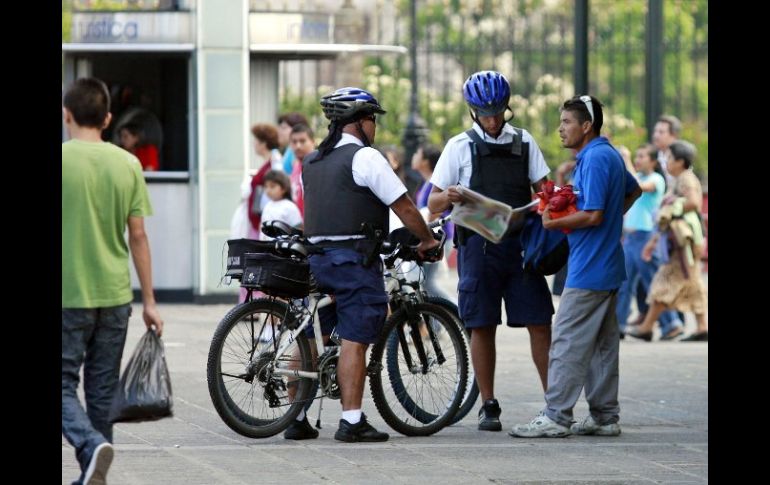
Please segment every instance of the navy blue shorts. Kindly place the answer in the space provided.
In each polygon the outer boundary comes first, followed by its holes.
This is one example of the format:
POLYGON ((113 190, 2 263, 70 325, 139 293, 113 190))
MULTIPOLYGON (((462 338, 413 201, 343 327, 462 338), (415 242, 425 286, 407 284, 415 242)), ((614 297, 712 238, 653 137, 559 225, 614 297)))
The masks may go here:
POLYGON ((551 295, 544 276, 523 271, 522 264, 521 245, 518 237, 512 237, 495 244, 488 241, 479 235, 473 234, 458 251, 459 293, 459 310, 467 328, 475 328, 501 324, 501 300, 504 301, 507 317, 507 325, 511 327, 522 327, 526 325, 550 325, 554 309, 551 295))
POLYGON ((388 298, 384 288, 382 262, 378 257, 369 268, 362 267, 363 255, 351 249, 336 248, 328 250, 322 255, 314 255, 309 258, 310 268, 318 284, 320 291, 335 295, 335 304, 319 310, 322 332, 326 335, 336 325, 337 332, 342 339, 365 344, 372 344, 378 340, 386 318, 388 298))

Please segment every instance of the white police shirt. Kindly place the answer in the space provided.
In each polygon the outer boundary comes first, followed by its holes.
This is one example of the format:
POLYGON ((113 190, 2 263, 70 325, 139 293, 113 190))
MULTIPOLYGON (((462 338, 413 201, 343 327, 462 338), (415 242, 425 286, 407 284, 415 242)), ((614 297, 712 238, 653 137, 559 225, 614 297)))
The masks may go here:
MULTIPOLYGON (((369 188, 384 205, 389 206, 408 191, 393 170, 389 163, 379 151, 370 147, 365 147, 355 153, 352 163, 352 170, 354 182, 360 186, 369 188)), ((324 240, 342 240, 363 238, 363 235, 339 235, 335 236, 320 236, 309 238, 312 243, 324 240)), ((343 133, 341 138, 334 148, 353 143, 360 146, 364 145, 362 141, 356 137, 347 133, 343 133)))
MULTIPOLYGON (((438 161, 430 181, 433 185, 441 190, 446 190, 449 186, 458 185, 469 187, 472 169, 472 156, 470 146, 470 137, 464 132, 451 138, 447 143, 438 161)), ((550 173, 542 153, 534 139, 527 131, 522 129, 522 143, 529 143, 529 165, 528 170, 530 182, 535 183, 550 173)), ((472 127, 485 142, 497 144, 504 144, 513 142, 514 128, 506 122, 499 137, 495 139, 485 133, 475 121, 472 127)))

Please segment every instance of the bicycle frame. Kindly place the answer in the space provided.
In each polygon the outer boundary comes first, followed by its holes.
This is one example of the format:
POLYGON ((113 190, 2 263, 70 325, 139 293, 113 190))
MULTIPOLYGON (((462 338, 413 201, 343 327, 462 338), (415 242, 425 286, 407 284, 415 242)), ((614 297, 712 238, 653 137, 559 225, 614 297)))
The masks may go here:
MULTIPOLYGON (((295 328, 280 333, 279 344, 273 361, 278 361, 285 353, 300 333, 304 331, 310 324, 311 318, 315 336, 322 335, 321 326, 318 310, 333 303, 333 297, 315 292, 308 295, 308 304, 302 307, 301 323, 295 328), (311 314, 309 308, 313 309, 311 314)), ((411 301, 403 298, 400 303, 410 309, 412 304, 423 300, 420 290, 419 282, 414 283, 408 282, 403 278, 394 277, 389 272, 384 275, 386 281, 385 285, 387 293, 391 296, 398 293, 404 296, 408 294, 414 295, 415 300, 411 301), (405 287, 411 288, 412 292, 404 291, 405 287)), ((319 371, 307 371, 277 367, 273 369, 273 375, 306 378, 318 380, 320 376, 319 371)), ((427 371, 428 364, 425 350, 419 337, 419 329, 414 324, 411 333, 415 344, 421 368, 427 371)), ((405 356, 410 368, 413 367, 411 358, 406 349, 406 336, 403 329, 399 329, 398 334, 405 356)), ((318 356, 338 346, 325 346, 322 338, 314 338, 318 356)), ((432 328, 428 325, 427 330, 437 352, 440 361, 444 360, 442 352, 436 344, 432 328)))
POLYGON ((395 312, 396 308, 402 308, 406 311, 410 328, 410 334, 420 365, 414 365, 412 356, 408 350, 406 335, 403 328, 398 328, 397 332, 405 362, 412 371, 426 373, 429 366, 427 355, 422 339, 421 329, 426 332, 436 355, 438 361, 441 365, 446 360, 433 328, 426 322, 420 322, 419 316, 414 311, 414 305, 424 302, 419 276, 417 281, 407 281, 404 273, 397 267, 391 266, 385 274, 385 286, 390 300, 391 310, 395 312))
MULTIPOLYGON (((296 328, 282 331, 279 335, 279 344, 274 357, 275 366, 272 370, 273 375, 315 379, 320 380, 320 371, 307 371, 279 367, 278 359, 285 353, 300 333, 304 331, 310 324, 311 318, 314 331, 317 357, 336 346, 325 346, 323 342, 320 319, 318 314, 318 310, 333 303, 333 298, 329 295, 324 295, 318 292, 311 292, 308 296, 308 304, 301 307, 301 322, 296 328), (312 308, 312 313, 307 309, 312 308)), ((415 299, 409 298, 401 299, 401 304, 406 308, 411 328, 411 336, 418 355, 423 373, 427 372, 428 364, 425 350, 420 335, 420 324, 415 319, 413 304, 423 301, 419 281, 415 283, 408 282, 403 278, 397 278, 386 273, 386 290, 389 296, 399 293, 404 294, 403 287, 411 287, 416 294, 415 299)), ((445 360, 432 328, 426 324, 428 334, 440 363, 445 360)), ((412 359, 408 352, 405 332, 400 328, 397 333, 402 346, 405 358, 411 368, 412 359)), ((449 218, 441 218, 433 224, 437 225, 444 224, 449 218)), ((291 301, 288 308, 293 309, 291 301)), ((247 299, 251 300, 251 292, 247 299)))
MULTIPOLYGON (((336 346, 324 346, 321 330, 321 325, 318 310, 333 303, 332 297, 328 295, 323 295, 317 292, 313 292, 308 295, 308 305, 302 307, 301 314, 302 322, 294 329, 285 330, 279 334, 280 336, 279 343, 274 360, 276 361, 284 354, 300 333, 305 331, 310 324, 311 318, 314 332, 317 355, 320 356, 326 351, 336 346), (313 308, 312 314, 307 308, 313 308)), ((308 378, 318 380, 319 376, 319 371, 304 371, 296 369, 288 369, 277 367, 273 369, 273 375, 308 378)), ((290 309, 293 307, 290 303, 290 309)))

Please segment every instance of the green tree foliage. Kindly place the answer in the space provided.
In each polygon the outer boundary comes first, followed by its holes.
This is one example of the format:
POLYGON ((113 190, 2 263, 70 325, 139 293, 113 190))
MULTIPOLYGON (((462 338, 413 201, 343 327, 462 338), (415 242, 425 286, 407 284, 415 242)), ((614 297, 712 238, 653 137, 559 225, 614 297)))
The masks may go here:
MULTIPOLYGON (((575 93, 571 82, 574 53, 573 31, 574 3, 570 0, 418 0, 418 49, 425 49, 430 32, 430 50, 438 67, 440 55, 449 57, 466 76, 479 69, 499 69, 512 81, 514 95, 510 103, 515 116, 511 123, 529 130, 538 142, 552 168, 570 156, 569 152, 561 148, 557 132, 560 104, 575 93)), ((645 33, 647 0, 592 0, 589 18, 589 90, 605 104, 605 132, 615 144, 634 149, 649 139, 644 118, 645 33)), ((664 0, 664 112, 677 115, 684 122, 683 137, 697 144, 698 154, 695 169, 702 176, 707 176, 708 158, 708 71, 707 46, 708 0, 664 0)), ((365 73, 365 87, 375 93, 388 111, 378 128, 377 143, 400 143, 407 120, 410 85, 408 74, 392 59, 369 58, 365 73)), ((429 141, 443 145, 447 138, 467 129, 472 123, 458 86, 443 93, 429 81, 420 83, 420 113, 429 128, 429 141)), ((299 96, 286 93, 281 106, 298 105, 299 96)), ((401 18, 407 17, 409 0, 396 0, 401 18)))
MULTIPOLYGON (((571 154, 562 147, 557 131, 559 122, 559 107, 574 89, 570 82, 546 74, 536 84, 535 90, 529 98, 518 95, 512 96, 510 105, 513 111, 513 124, 530 132, 538 143, 549 165, 554 168, 571 154)), ((388 74, 383 74, 377 64, 365 67, 364 88, 374 93, 383 107, 389 112, 385 115, 378 117, 377 145, 395 144, 400 146, 408 115, 408 99, 410 91, 410 81, 405 78, 395 78, 388 74)), ((441 129, 445 124, 452 135, 458 134, 471 126, 471 119, 461 94, 458 89, 445 104, 437 95, 431 101, 420 104, 421 111, 429 128, 428 141, 442 146, 446 140, 441 139, 441 129)), ((285 91, 281 97, 281 112, 297 111, 307 115, 319 141, 325 136, 328 122, 323 116, 318 100, 333 89, 330 87, 321 87, 316 91, 309 89, 301 96, 295 91, 285 91)), ((605 131, 621 134, 613 137, 613 141, 628 145, 632 150, 644 141, 644 130, 637 127, 632 120, 607 108, 605 115, 605 131)))
POLYGON ((71 38, 72 7, 72 0, 62 0, 62 42, 68 42, 71 38))

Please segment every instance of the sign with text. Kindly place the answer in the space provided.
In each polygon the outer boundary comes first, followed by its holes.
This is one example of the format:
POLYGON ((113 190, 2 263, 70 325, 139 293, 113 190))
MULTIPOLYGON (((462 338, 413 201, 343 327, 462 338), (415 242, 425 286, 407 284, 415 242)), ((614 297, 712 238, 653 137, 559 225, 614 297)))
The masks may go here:
POLYGON ((77 12, 72 15, 71 43, 189 43, 194 42, 194 35, 192 15, 188 12, 77 12))
POLYGON ((289 13, 251 12, 249 16, 249 38, 251 44, 329 44, 334 43, 334 15, 310 13, 289 13))

